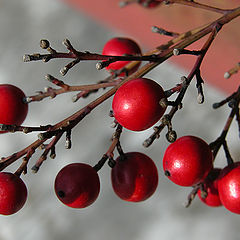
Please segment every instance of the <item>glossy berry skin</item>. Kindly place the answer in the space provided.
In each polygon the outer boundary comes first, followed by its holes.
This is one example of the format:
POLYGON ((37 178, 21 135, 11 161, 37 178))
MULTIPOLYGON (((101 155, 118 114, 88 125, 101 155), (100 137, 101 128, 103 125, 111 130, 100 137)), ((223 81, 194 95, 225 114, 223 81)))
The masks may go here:
POLYGON ((25 97, 25 95, 22 90, 15 86, 8 84, 0 84, 0 124, 6 124, 13 125, 13 124, 17 125, 21 125, 22 123, 25 119, 27 115, 28 111, 28 104, 23 101, 25 97))
POLYGON ((178 185, 183 186, 192 186, 204 180, 214 165, 212 164, 213 158, 212 153, 209 146, 206 142, 199 138, 194 136, 183 136, 178 139, 173 143, 169 145, 165 152, 163 159, 163 168, 167 177, 173 182, 178 185))
POLYGON ((136 152, 129 152, 124 154, 124 158, 123 159, 119 157, 116 160, 116 164, 113 168, 111 174, 112 185, 115 193, 122 199, 126 201, 134 202, 138 202, 143 201, 149 198, 155 191, 157 187, 158 183, 158 174, 157 169, 154 163, 151 158, 142 153, 136 152))
POLYGON ((23 181, 16 175, 12 173, 8 172, 0 172, 0 214, 5 215, 10 215, 15 213, 19 211, 24 205, 26 201, 27 197, 27 189, 23 181))
MULTIPOLYGON (((117 37, 109 40, 104 46, 102 52, 103 55, 120 56, 122 56, 126 54, 129 55, 141 55, 141 50, 137 43, 131 39, 119 37, 117 37)), ((110 64, 110 65, 105 68, 110 71, 118 70, 122 68, 130 62, 131 61, 117 61, 110 64)), ((135 71, 137 70, 140 65, 140 62, 130 73, 130 74, 135 71)))
POLYGON ((164 91, 160 85, 154 81, 146 78, 138 78, 129 81, 121 86, 116 92, 113 99, 112 106, 114 116, 117 122, 123 126, 123 127, 133 131, 140 131, 145 130, 152 126, 161 118, 165 111, 167 107, 162 107, 158 102, 165 97, 164 91))
POLYGON ((220 174, 218 181, 218 188, 219 194, 221 201, 225 208, 226 208, 230 211, 237 214, 240 214, 240 162, 236 162, 236 163, 231 164, 223 169, 220 174))
POLYGON ((75 208, 84 208, 92 204, 97 198, 99 194, 100 188, 100 184, 99 177, 96 170, 88 164, 80 163, 73 163, 66 166, 60 170, 56 177, 55 182, 55 192, 60 201, 64 204, 70 207, 75 208))
POLYGON ((207 196, 205 197, 202 196, 200 188, 198 191, 198 196, 201 201, 207 205, 211 207, 217 207, 222 206, 222 204, 219 196, 218 187, 218 177, 221 171, 222 170, 218 168, 214 168, 209 174, 204 181, 204 189, 207 193, 207 196))

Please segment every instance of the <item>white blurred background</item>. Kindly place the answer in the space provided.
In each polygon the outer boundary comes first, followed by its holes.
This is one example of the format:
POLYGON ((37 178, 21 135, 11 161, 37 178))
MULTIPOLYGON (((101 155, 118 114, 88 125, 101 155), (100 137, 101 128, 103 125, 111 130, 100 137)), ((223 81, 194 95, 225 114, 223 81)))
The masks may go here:
MULTIPOLYGON (((239 216, 230 213, 223 208, 213 209, 203 205, 197 197, 189 209, 185 209, 183 205, 191 188, 178 187, 170 182, 163 174, 161 163, 162 156, 168 144, 163 136, 148 149, 142 148, 142 142, 152 133, 151 129, 140 133, 124 132, 120 141, 125 151, 137 151, 144 152, 154 160, 159 170, 159 185, 155 194, 147 201, 140 203, 131 203, 125 202, 116 197, 111 187, 110 176, 110 170, 107 165, 100 171, 101 185, 101 191, 98 199, 93 205, 85 209, 76 210, 68 208, 59 202, 55 195, 53 187, 55 176, 62 167, 71 162, 84 162, 94 165, 108 148, 113 131, 110 127, 112 119, 107 116, 111 106, 111 99, 89 115, 73 132, 73 146, 71 150, 64 150, 64 141, 60 141, 57 147, 57 156, 55 160, 49 159, 45 162, 37 174, 33 174, 30 170, 23 178, 28 188, 29 196, 24 208, 13 216, 0 216, 0 240, 76 239, 87 240, 103 239, 108 240, 150 240, 165 239, 169 240, 216 239, 221 240, 228 239, 235 240, 239 239, 239 229, 240 223, 239 216)), ((0 83, 9 83, 20 87, 27 95, 31 95, 47 86, 52 86, 43 77, 48 73, 54 75, 70 84, 93 83, 105 78, 107 74, 104 70, 100 71, 96 70, 94 62, 84 62, 76 66, 64 77, 60 77, 59 70, 69 61, 63 60, 53 60, 46 64, 41 62, 23 63, 22 56, 27 53, 42 52, 39 46, 40 39, 46 38, 52 43, 52 47, 62 51, 65 50, 61 43, 67 37, 77 49, 100 53, 105 41, 114 36, 125 36, 124 33, 113 32, 94 22, 83 13, 75 11, 60 1, 54 0, 0 0, 0 83)), ((212 110, 211 105, 216 101, 223 99, 224 95, 205 84, 204 88, 206 101, 203 105, 197 105, 195 83, 190 88, 184 100, 184 107, 175 117, 173 123, 179 137, 188 134, 200 136, 209 143, 217 138, 225 123, 229 110, 224 107, 218 110, 212 110)), ((36 126, 43 124, 53 124, 69 115, 97 96, 93 95, 87 99, 72 103, 71 98, 74 94, 65 94, 52 100, 46 99, 41 102, 30 104, 29 114, 23 125, 36 126)), ((37 138, 36 133, 27 134, 16 133, 0 135, 0 156, 7 156, 27 146, 37 138)), ((173 65, 165 63, 146 76, 159 82, 166 90, 178 83, 181 76, 187 73, 173 65)), ((239 161, 239 140, 235 122, 228 137, 230 149, 235 159, 239 161)), ((224 155, 221 150, 216 162, 217 166, 225 166, 224 155)), ((30 168, 41 152, 37 151, 29 163, 30 168)), ((20 160, 6 170, 13 171, 20 165, 20 160)))

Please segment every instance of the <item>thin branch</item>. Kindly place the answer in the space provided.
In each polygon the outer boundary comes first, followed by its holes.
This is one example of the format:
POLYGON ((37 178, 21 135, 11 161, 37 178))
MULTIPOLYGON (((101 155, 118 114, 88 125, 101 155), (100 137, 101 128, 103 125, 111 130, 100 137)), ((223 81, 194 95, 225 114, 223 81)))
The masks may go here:
POLYGON ((222 9, 215 7, 199 3, 192 0, 166 0, 165 3, 168 4, 177 4, 190 6, 196 8, 202 9, 214 12, 222 14, 226 14, 230 12, 232 10, 230 9, 222 9))
POLYGON ((229 130, 232 123, 233 119, 235 115, 239 114, 239 110, 238 106, 240 102, 240 87, 239 87, 237 92, 234 95, 234 99, 236 102, 235 107, 234 105, 228 117, 224 127, 219 137, 213 142, 209 144, 211 149, 212 149, 214 158, 215 159, 218 152, 221 146, 225 144, 227 134, 229 130))
MULTIPOLYGON (((200 70, 199 70, 203 59, 206 53, 209 48, 215 37, 217 32, 216 33, 215 28, 211 33, 209 37, 203 46, 201 50, 201 55, 199 55, 192 70, 186 79, 185 76, 182 80, 183 83, 180 85, 178 85, 182 88, 178 89, 177 87, 177 91, 180 91, 170 111, 167 115, 168 115, 168 122, 170 123, 173 117, 179 108, 179 105, 181 108, 183 98, 190 83, 193 78, 200 70)), ((164 127, 169 125, 164 122, 159 125, 160 126, 154 127, 154 133, 142 143, 144 147, 148 147, 152 144, 155 139, 159 138, 161 132, 164 128, 164 127)), ((174 138, 172 139, 176 138, 176 134, 174 131, 174 138)), ((167 134, 167 140, 169 135, 170 134, 167 134)))
POLYGON ((98 171, 102 168, 108 159, 109 159, 109 166, 112 167, 114 166, 115 162, 113 159, 114 155, 113 152, 117 146, 118 151, 122 151, 122 150, 119 146, 119 139, 121 135, 122 131, 122 126, 119 124, 118 123, 116 130, 113 135, 112 138, 112 142, 109 148, 105 154, 102 157, 99 161, 94 167, 95 170, 98 171))
MULTIPOLYGON (((217 32, 215 27, 219 27, 229 22, 240 15, 240 7, 229 12, 215 21, 182 34, 164 44, 149 52, 145 55, 151 56, 151 62, 147 63, 143 66, 140 69, 124 79, 117 85, 75 113, 63 120, 52 126, 51 130, 42 133, 43 139, 38 139, 27 147, 20 151, 6 158, 2 158, 0 162, 0 170, 2 170, 20 158, 27 154, 30 149, 34 150, 43 144, 49 137, 56 136, 61 133, 63 133, 72 129, 95 108, 113 95, 121 85, 133 79, 143 76, 157 66, 165 61, 173 55, 173 51, 175 48, 179 49, 183 49, 210 33, 213 36, 213 31, 217 32), (157 61, 152 61, 153 54, 156 60, 157 61)), ((183 86, 176 100, 177 105, 179 106, 186 91, 187 87, 194 75, 196 70, 200 65, 205 54, 201 54, 198 58, 193 69, 187 78, 187 84, 183 86)), ((70 53, 56 53, 56 51, 49 46, 47 49, 51 54, 44 57, 43 60, 47 61, 50 55, 62 59, 64 57, 77 59, 75 52, 68 46, 70 53)), ((38 59, 42 57, 38 55, 26 55, 25 60, 38 59)), ((126 66, 125 69, 130 69, 138 63, 137 61, 133 61, 126 66)), ((171 118, 177 110, 176 106, 173 106, 169 114, 171 118)), ((82 55, 87 56, 93 59, 96 59, 97 55, 93 55, 86 53, 79 53, 82 55)), ((205 44, 205 50, 211 44, 213 37, 211 37, 205 44)), ((104 60, 106 59, 111 56, 108 56, 104 60)))
POLYGON ((36 95, 29 96, 25 99, 28 103, 36 101, 40 101, 48 97, 54 98, 55 97, 60 94, 72 92, 79 91, 83 92, 82 95, 87 94, 93 91, 101 89, 106 89, 104 88, 116 86, 119 82, 120 81, 118 78, 118 80, 106 82, 101 82, 101 83, 85 85, 73 86, 68 85, 67 89, 66 87, 63 87, 58 89, 48 88, 46 92, 40 92, 36 95))

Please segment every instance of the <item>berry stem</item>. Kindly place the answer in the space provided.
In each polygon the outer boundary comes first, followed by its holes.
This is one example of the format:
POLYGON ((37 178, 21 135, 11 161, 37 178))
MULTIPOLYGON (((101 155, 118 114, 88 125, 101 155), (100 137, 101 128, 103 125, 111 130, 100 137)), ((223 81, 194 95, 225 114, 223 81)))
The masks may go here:
POLYGON ((188 208, 191 204, 197 194, 198 190, 200 189, 202 184, 196 184, 198 185, 194 186, 192 190, 188 196, 187 201, 185 204, 185 207, 188 208))

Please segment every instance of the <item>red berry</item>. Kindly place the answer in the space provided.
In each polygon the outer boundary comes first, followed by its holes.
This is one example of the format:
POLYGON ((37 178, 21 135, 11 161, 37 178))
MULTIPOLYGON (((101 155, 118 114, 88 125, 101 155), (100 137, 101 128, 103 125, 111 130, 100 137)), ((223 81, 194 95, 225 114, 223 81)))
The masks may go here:
POLYGON ((127 129, 134 131, 141 131, 146 129, 152 126, 161 118, 165 111, 167 107, 162 107, 159 103, 161 99, 165 98, 164 92, 162 88, 159 84, 152 80, 145 78, 138 78, 129 81, 121 86, 116 92, 113 99, 112 105, 114 116, 117 122, 127 129))
POLYGON ((142 153, 136 152, 129 152, 124 154, 124 157, 118 157, 116 160, 116 164, 113 168, 111 173, 112 185, 115 192, 120 198, 127 201, 136 202, 143 201, 149 198, 155 191, 157 187, 158 181, 158 174, 157 169, 154 163, 151 158, 142 153))
POLYGON ((26 201, 27 197, 27 189, 23 181, 16 175, 12 173, 6 172, 0 172, 0 214, 6 215, 10 215, 15 213, 19 211, 22 208, 26 201))
POLYGON ((28 104, 24 102, 25 95, 22 91, 22 90, 15 86, 8 84, 0 84, 0 124, 6 124, 13 125, 13 124, 17 125, 21 125, 22 123, 25 119, 27 115, 28 111, 28 104))
MULTIPOLYGON (((121 56, 125 54, 130 55, 141 55, 141 50, 137 44, 137 43, 132 40, 127 38, 122 38, 119 37, 111 39, 104 45, 103 51, 102 49, 102 54, 105 55, 117 56, 121 56)), ((110 64, 110 65, 105 68, 110 71, 118 70, 122 68, 130 62, 131 61, 117 61, 110 64)), ((140 63, 130 72, 131 73, 137 70, 140 65, 140 63)))
POLYGON ((162 2, 158 1, 153 0, 149 2, 150 1, 144 0, 140 0, 139 4, 140 4, 147 8, 154 8, 158 6, 158 5, 162 2))
POLYGON ((234 213, 240 214, 240 162, 237 162, 229 165, 222 170, 218 179, 218 189, 220 198, 223 205, 230 211, 234 213))
POLYGON ((218 188, 218 177, 221 171, 221 169, 217 168, 212 169, 212 170, 204 181, 203 185, 205 190, 207 194, 206 198, 202 196, 202 192, 199 188, 198 192, 198 196, 202 202, 211 207, 217 207, 222 205, 221 201, 219 197, 218 188))
POLYGON ((100 184, 99 177, 96 170, 88 164, 80 163, 73 163, 66 166, 60 170, 56 177, 55 182, 55 191, 57 196, 61 202, 70 207, 75 208, 84 208, 92 204, 97 198, 99 194, 100 188, 100 184))
POLYGON ((167 177, 176 184, 182 186, 192 186, 204 180, 204 179, 209 173, 213 166, 212 164, 213 158, 211 150, 209 146, 206 142, 199 138, 194 136, 183 136, 175 141, 175 142, 169 145, 165 152, 163 159, 163 168, 167 177))

